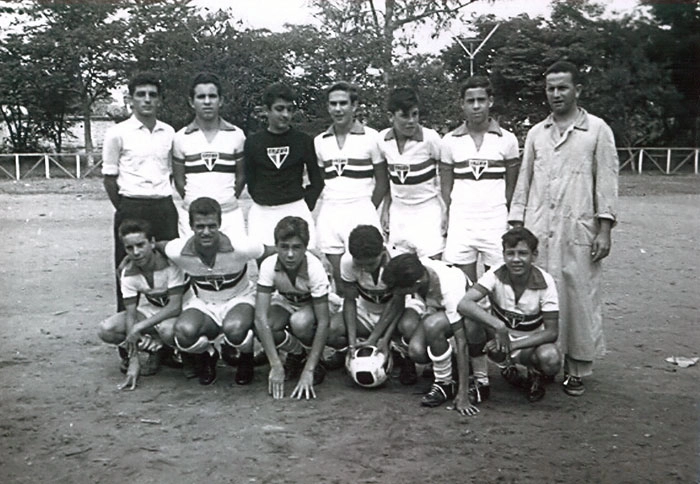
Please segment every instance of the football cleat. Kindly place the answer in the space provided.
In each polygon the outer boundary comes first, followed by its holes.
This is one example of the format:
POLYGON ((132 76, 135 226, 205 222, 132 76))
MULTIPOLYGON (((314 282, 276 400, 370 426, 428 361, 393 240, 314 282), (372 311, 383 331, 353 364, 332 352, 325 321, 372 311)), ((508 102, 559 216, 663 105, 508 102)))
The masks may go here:
POLYGON ((486 400, 490 397, 490 385, 481 381, 477 380, 473 378, 470 378, 468 391, 469 399, 472 404, 479 404, 486 400))
POLYGON ((379 386, 386 382, 393 366, 393 359, 390 354, 386 354, 374 346, 365 346, 355 349, 354 351, 346 361, 346 369, 351 378, 359 385, 366 388, 370 388, 379 386))
POLYGON ((583 382, 581 378, 566 374, 563 383, 562 381, 562 386, 564 390, 568 395, 573 396, 581 396, 585 392, 585 388, 583 382))
POLYGON ((536 402, 542 399, 545 395, 545 389, 544 385, 543 376, 540 372, 532 369, 528 369, 528 380, 529 386, 527 390, 527 399, 532 403, 536 402))
POLYGON ((246 385, 252 382, 254 375, 254 357, 253 353, 240 353, 238 356, 238 363, 235 379, 236 384, 241 385, 246 385))
POLYGON ((441 405, 455 397, 455 382, 434 382, 428 393, 424 395, 421 401, 421 406, 432 407, 436 407, 441 405))
POLYGON ((218 353, 216 352, 211 356, 207 351, 199 355, 201 366, 199 372, 199 383, 202 385, 209 385, 215 382, 216 378, 216 368, 219 357, 218 353))

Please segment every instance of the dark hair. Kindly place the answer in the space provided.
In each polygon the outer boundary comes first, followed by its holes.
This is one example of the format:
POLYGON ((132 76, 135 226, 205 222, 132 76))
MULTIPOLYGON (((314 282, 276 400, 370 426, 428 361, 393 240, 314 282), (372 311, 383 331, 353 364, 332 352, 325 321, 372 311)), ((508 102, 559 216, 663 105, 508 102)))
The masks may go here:
POLYGON ((289 87, 281 82, 270 84, 264 91, 262 97, 263 104, 269 109, 276 100, 281 99, 292 103, 296 101, 296 96, 293 90, 289 87))
POLYGON ((581 83, 581 75, 578 67, 574 64, 568 61, 558 61, 553 64, 545 71, 544 76, 546 76, 552 73, 570 73, 573 81, 574 85, 581 83))
POLYGON ((398 288, 408 288, 414 285, 422 277, 425 272, 425 268, 420 261, 418 257, 415 253, 403 253, 391 259, 385 268, 382 277, 383 282, 391 289, 398 288))
POLYGON ((348 250, 353 257, 364 258, 376 257, 382 254, 384 250, 384 241, 381 233, 377 227, 370 225, 358 225, 350 232, 348 240, 348 250))
POLYGON ((212 84, 216 86, 218 96, 221 96, 221 83, 219 77, 215 74, 208 72, 199 72, 194 78, 190 86, 189 96, 193 100, 195 93, 195 87, 200 84, 212 84))
POLYGON ((392 90, 389 95, 387 102, 387 109, 391 114, 400 111, 406 114, 412 109, 419 106, 419 98, 417 93, 413 88, 407 87, 400 87, 392 90))
POLYGON ((152 85, 156 86, 159 95, 161 94, 162 86, 161 80, 155 73, 151 72, 138 72, 131 78, 128 84, 128 89, 129 95, 133 95, 137 86, 152 85))
POLYGON ((308 223, 303 218, 296 216, 286 216, 279 221, 275 227, 274 232, 274 238, 275 244, 293 237, 298 237, 301 239, 305 246, 308 246, 310 238, 308 223))
POLYGON ((463 99, 467 90, 477 88, 481 88, 485 89, 488 96, 493 96, 493 89, 492 85, 490 81, 487 77, 483 76, 473 76, 468 78, 462 86, 460 93, 461 99, 463 99))
POLYGON ((143 233, 148 240, 151 240, 153 237, 152 228, 150 223, 144 220, 140 219, 126 219, 119 225, 118 230, 118 234, 121 239, 127 235, 137 233, 143 233))
POLYGON ((357 102, 359 98, 357 86, 345 81, 339 81, 331 86, 327 91, 327 99, 332 92, 339 91, 347 92, 349 95, 351 103, 357 102))
POLYGON ((216 200, 208 197, 200 197, 192 202, 189 207, 189 220, 190 226, 192 226, 195 215, 207 216, 212 215, 216 215, 219 226, 221 223, 221 206, 216 200))
POLYGON ((531 231, 523 227, 514 227, 506 232, 502 237, 502 244, 503 250, 514 247, 520 242, 524 241, 528 247, 533 253, 537 252, 538 246, 538 239, 531 231))

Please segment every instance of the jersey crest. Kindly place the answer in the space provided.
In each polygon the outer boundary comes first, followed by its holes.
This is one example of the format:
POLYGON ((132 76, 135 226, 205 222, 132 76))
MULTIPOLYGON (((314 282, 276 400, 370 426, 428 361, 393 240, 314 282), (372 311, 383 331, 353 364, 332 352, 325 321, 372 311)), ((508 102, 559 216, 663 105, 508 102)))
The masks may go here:
POLYGON ((410 164, 392 164, 391 169, 393 173, 399 180, 403 184, 406 180, 410 172, 410 164))
POLYGON ((488 169, 489 164, 488 160, 482 159, 469 159, 469 166, 473 174, 475 179, 478 180, 485 170, 488 169))
POLYGON ((284 146, 282 147, 271 147, 267 148, 267 153, 268 157, 273 163, 278 170, 285 161, 288 155, 290 150, 289 146, 284 146))
POLYGON ((219 158, 219 152, 202 152, 200 157, 209 171, 212 171, 217 162, 219 158))
POLYGON ((162 308, 166 306, 169 302, 169 298, 168 294, 158 295, 154 295, 144 294, 148 302, 157 307, 161 307, 162 308))
POLYGON ((342 175, 344 170, 348 163, 348 159, 333 159, 332 161, 332 165, 337 175, 340 176, 342 175))

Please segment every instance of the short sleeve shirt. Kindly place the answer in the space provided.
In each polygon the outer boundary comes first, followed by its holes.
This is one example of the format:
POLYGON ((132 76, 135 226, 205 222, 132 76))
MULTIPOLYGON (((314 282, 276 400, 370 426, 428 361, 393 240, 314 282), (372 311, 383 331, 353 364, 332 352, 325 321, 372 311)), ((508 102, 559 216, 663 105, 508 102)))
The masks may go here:
POLYGON ((457 310, 459 304, 466 292, 466 278, 463 272, 459 268, 450 266, 443 262, 434 260, 429 258, 420 258, 421 262, 428 272, 430 277, 428 292, 425 300, 426 306, 440 310, 444 310, 450 324, 460 321, 462 317, 457 310))
POLYGON ((128 119, 110 128, 106 133, 103 148, 103 162, 102 171, 103 175, 116 176, 120 195, 128 197, 149 198, 164 198, 173 195, 170 183, 172 146, 174 137, 174 129, 161 121, 157 121, 152 132, 133 116, 128 119))
POLYGON ((393 128, 388 128, 380 132, 380 151, 387 161, 390 180, 390 187, 392 199, 398 200, 406 204, 418 204, 435 197, 439 196, 439 187, 437 179, 437 167, 440 156, 440 138, 437 132, 431 129, 419 126, 415 135, 406 141, 402 152, 399 151, 393 128))
POLYGON ((222 119, 219 123, 219 129, 214 138, 210 142, 197 124, 193 122, 176 133, 173 146, 173 162, 184 164, 185 174, 185 195, 184 202, 186 210, 192 201, 203 196, 211 197, 219 202, 223 210, 230 211, 238 208, 238 202, 235 196, 236 166, 242 162, 244 145, 246 138, 242 130, 222 119))
POLYGON ((510 329, 525 331, 534 329, 542 324, 542 319, 533 318, 545 312, 555 312, 559 310, 558 295, 553 277, 545 271, 533 265, 525 290, 517 301, 505 264, 491 269, 482 275, 477 282, 487 293, 491 302, 494 314, 505 322, 510 329))
POLYGON ((153 286, 151 286, 146 278, 136 265, 130 262, 125 265, 120 274, 121 290, 126 303, 138 300, 138 306, 150 305, 162 308, 168 304, 170 296, 174 294, 183 294, 184 302, 193 296, 184 272, 159 252, 155 252, 156 262, 156 268, 153 273, 153 286))
POLYGON ((374 176, 374 166, 384 161, 379 151, 378 142, 378 132, 356 121, 346 137, 343 147, 339 148, 333 127, 318 135, 314 139, 314 145, 319 166, 323 174, 325 182, 323 193, 324 200, 333 201, 353 201, 370 198, 375 185, 374 176))
POLYGON ((392 297, 392 293, 383 281, 382 277, 384 270, 383 263, 379 270, 376 281, 373 274, 365 270, 354 264, 352 256, 349 252, 345 252, 341 258, 340 265, 340 270, 341 278, 344 282, 355 285, 363 304, 370 312, 377 313, 381 313, 386 305, 392 297))
POLYGON ((293 283, 287 272, 278 259, 278 254, 274 254, 266 258, 261 265, 257 282, 259 288, 263 288, 271 292, 275 290, 293 303, 307 302, 314 298, 321 298, 329 293, 330 286, 328 277, 321 261, 309 252, 306 252, 305 257, 293 283))

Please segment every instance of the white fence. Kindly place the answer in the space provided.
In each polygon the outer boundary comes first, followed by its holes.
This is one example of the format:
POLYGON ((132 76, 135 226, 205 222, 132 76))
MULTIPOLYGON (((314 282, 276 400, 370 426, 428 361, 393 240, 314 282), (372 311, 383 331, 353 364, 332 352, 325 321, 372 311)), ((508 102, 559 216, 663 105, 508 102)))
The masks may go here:
MULTIPOLYGON (((18 180, 32 176, 40 176, 43 171, 43 177, 48 179, 54 177, 67 177, 77 179, 100 174, 99 168, 102 162, 100 153, 94 153, 91 160, 83 153, 13 153, 11 154, 0 154, 0 178, 4 175, 13 180, 18 180)), ((688 172, 692 162, 692 172, 698 176, 700 148, 666 147, 629 147, 617 149, 620 162, 620 171, 628 168, 632 171, 640 174, 644 172, 657 170, 664 174, 669 175, 678 173, 683 169, 688 172)))

